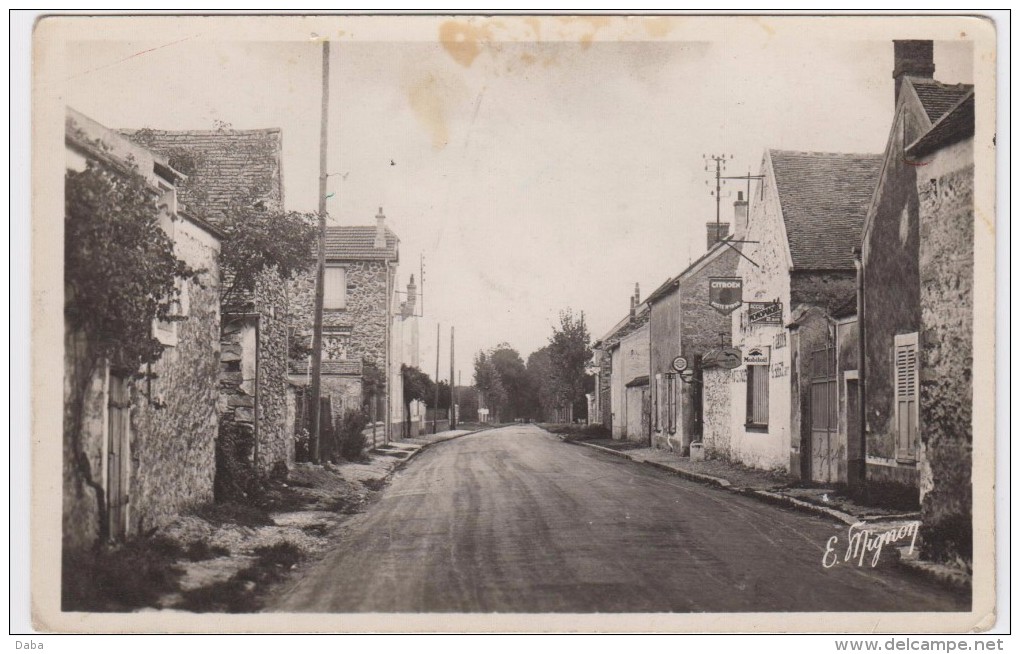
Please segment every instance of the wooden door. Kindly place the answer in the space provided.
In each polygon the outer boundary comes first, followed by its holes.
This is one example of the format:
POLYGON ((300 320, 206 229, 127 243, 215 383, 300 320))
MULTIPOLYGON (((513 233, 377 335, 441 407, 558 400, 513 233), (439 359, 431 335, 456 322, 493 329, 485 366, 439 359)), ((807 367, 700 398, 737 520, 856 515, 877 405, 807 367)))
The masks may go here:
POLYGON ((130 469, 130 400, 128 384, 125 378, 111 374, 109 378, 108 404, 107 483, 107 496, 109 535, 112 540, 119 540, 127 536, 130 469))
POLYGON ((811 361, 810 396, 811 451, 810 455, 811 469, 809 478, 813 481, 826 483, 838 481, 838 469, 837 424, 838 417, 837 394, 837 384, 835 376, 835 348, 826 348, 812 352, 811 361))

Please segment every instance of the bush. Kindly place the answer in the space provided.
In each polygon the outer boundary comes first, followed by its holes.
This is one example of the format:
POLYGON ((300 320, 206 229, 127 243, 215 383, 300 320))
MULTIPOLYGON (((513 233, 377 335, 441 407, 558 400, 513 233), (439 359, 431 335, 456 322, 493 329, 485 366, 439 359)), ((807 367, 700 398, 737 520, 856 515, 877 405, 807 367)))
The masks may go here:
POLYGON ((236 501, 249 502, 261 493, 261 481, 255 469, 253 460, 254 440, 254 431, 251 427, 230 422, 221 422, 216 441, 216 459, 214 487, 214 496, 217 502, 227 502, 236 501))
POLYGON ((104 546, 93 550, 81 551, 64 551, 62 561, 62 609, 68 611, 119 612, 142 607, 155 607, 161 597, 176 590, 178 581, 183 573, 175 564, 184 553, 181 547, 173 540, 158 537, 132 539, 117 547, 104 546))
POLYGON ((358 461, 364 458, 364 451, 368 444, 364 431, 368 424, 368 416, 362 411, 348 411, 336 423, 334 430, 334 437, 337 441, 335 452, 348 461, 358 461))

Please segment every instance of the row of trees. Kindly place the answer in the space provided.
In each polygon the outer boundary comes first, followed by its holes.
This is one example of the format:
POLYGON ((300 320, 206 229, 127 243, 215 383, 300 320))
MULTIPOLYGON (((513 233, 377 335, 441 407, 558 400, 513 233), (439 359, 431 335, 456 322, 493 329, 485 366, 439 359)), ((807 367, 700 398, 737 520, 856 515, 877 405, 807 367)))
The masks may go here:
POLYGON ((519 419, 545 421, 565 413, 569 420, 586 417, 587 407, 585 395, 594 388, 594 378, 586 372, 586 364, 592 358, 591 339, 582 313, 577 317, 568 309, 561 312, 559 325, 554 327, 548 344, 531 354, 525 363, 518 351, 507 343, 502 343, 487 351, 479 352, 474 361, 475 387, 482 395, 492 415, 503 421, 519 419))

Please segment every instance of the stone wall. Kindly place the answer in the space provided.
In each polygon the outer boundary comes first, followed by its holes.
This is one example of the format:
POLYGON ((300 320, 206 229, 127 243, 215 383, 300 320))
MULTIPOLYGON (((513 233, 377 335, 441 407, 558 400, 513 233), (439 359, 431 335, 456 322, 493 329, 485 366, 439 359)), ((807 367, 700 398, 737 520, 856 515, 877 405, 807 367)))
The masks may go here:
POLYGON ((924 547, 930 557, 943 560, 959 557, 969 561, 972 557, 972 448, 973 354, 974 212, 973 197, 974 175, 972 141, 939 151, 925 175, 931 179, 919 183, 920 207, 920 280, 921 319, 919 363, 920 377, 919 417, 922 445, 921 486, 924 547))
POLYGON ((257 440, 253 454, 254 462, 261 473, 267 474, 276 467, 293 463, 293 432, 287 428, 287 394, 289 347, 288 324, 288 300, 285 287, 275 271, 268 271, 260 275, 248 313, 224 314, 221 337, 221 364, 219 411, 221 423, 234 423, 253 430, 257 421, 257 440))
POLYGON ((845 302, 856 294, 857 284, 856 270, 846 270, 844 271, 794 271, 791 275, 790 289, 792 310, 802 305, 821 307, 831 314, 845 302))
POLYGON ((704 396, 704 414, 703 437, 704 451, 707 458, 729 460, 731 455, 730 448, 730 418, 731 408, 730 375, 731 371, 723 368, 710 368, 703 371, 704 396))

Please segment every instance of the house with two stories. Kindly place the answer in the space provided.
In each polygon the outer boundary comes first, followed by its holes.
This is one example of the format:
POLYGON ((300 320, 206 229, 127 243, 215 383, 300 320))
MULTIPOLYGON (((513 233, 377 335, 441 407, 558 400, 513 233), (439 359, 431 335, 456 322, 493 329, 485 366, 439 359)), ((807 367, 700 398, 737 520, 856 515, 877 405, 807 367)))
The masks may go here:
POLYGON ((648 442, 650 435, 650 400, 648 384, 649 337, 648 322, 650 315, 648 304, 640 300, 640 286, 635 284, 634 293, 629 297, 630 307, 628 315, 614 326, 593 344, 593 366, 595 370, 595 386, 593 402, 594 422, 603 426, 611 433, 613 438, 648 442))
POLYGON ((730 223, 707 222, 707 251, 678 275, 668 280, 649 295, 646 301, 650 308, 649 331, 650 347, 649 366, 652 404, 651 446, 668 450, 687 456, 692 442, 703 440, 705 406, 702 356, 713 350, 730 345, 730 309, 718 309, 711 307, 709 286, 716 280, 730 280, 734 275, 743 244, 729 242, 739 240, 746 225, 747 203, 741 191, 734 205, 735 235, 729 236, 730 223), (678 356, 688 362, 683 374, 673 366, 678 356))
POLYGON ((828 383, 836 373, 833 360, 836 355, 834 313, 857 289, 854 249, 858 246, 867 205, 879 174, 880 155, 767 150, 762 160, 760 186, 751 198, 742 253, 734 275, 742 280, 743 306, 731 315, 732 345, 740 351, 741 360, 735 369, 714 371, 705 391, 719 396, 719 381, 729 382, 729 430, 720 427, 718 411, 714 412, 710 438, 717 449, 727 452, 731 459, 752 467, 780 470, 799 478, 841 481, 852 456, 840 440, 833 409, 838 403, 838 385, 828 383), (798 328, 805 317, 822 316, 822 324, 812 321, 811 328, 798 328))
MULTIPOLYGON (((130 369, 106 356, 97 359, 94 339, 65 320, 63 476, 63 539, 65 549, 85 548, 104 540, 116 540, 164 525, 186 509, 213 500, 219 388, 220 274, 218 258, 223 235, 214 225, 184 208, 176 196, 185 177, 164 155, 144 147, 69 107, 65 119, 67 194, 80 175, 96 170, 120 180, 138 174, 148 189, 141 201, 150 205, 160 228, 172 243, 174 256, 199 274, 193 278, 179 278, 170 321, 154 321, 151 334, 161 349, 159 359, 141 369, 130 369)), ((107 289, 112 302, 133 301, 122 289, 107 289)), ((68 242, 64 244, 67 258, 82 243, 68 242)), ((71 208, 65 220, 88 208, 71 208)), ((73 302, 71 284, 65 301, 73 302)), ((102 306, 88 306, 84 310, 103 310, 102 306)))
POLYGON ((974 264, 974 176, 975 88, 969 84, 945 84, 936 80, 933 41, 895 41, 894 46, 894 116, 874 193, 867 211, 861 250, 861 293, 858 311, 861 327, 861 376, 863 419, 859 432, 867 447, 867 485, 898 488, 921 498, 924 538, 936 558, 970 557, 971 533, 974 264))

